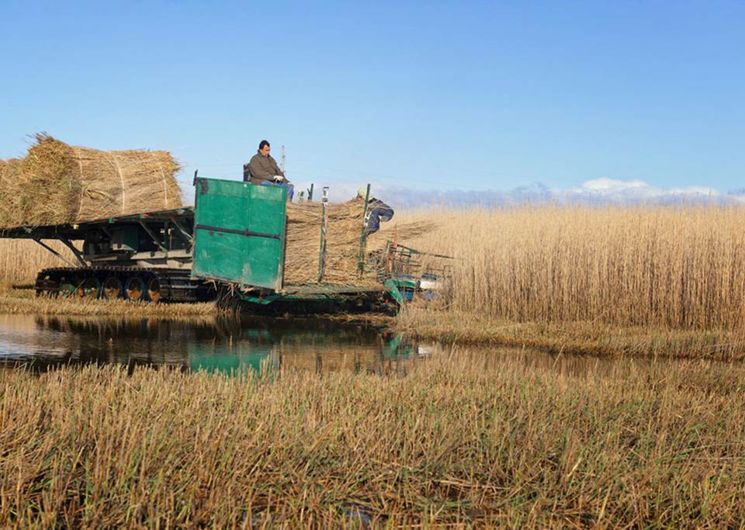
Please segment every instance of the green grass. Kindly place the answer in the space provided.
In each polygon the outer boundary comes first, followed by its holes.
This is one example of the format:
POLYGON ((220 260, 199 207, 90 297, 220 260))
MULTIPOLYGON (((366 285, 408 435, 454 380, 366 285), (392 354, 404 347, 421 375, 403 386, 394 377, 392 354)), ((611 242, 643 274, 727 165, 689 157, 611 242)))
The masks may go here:
POLYGON ((490 524, 511 527, 737 527, 745 518, 745 398, 745 366, 687 361, 641 365, 625 361, 579 375, 522 364, 499 355, 475 356, 459 351, 421 363, 405 378, 343 373, 318 375, 287 371, 272 379, 226 377, 140 369, 130 376, 118 368, 67 369, 38 376, 22 371, 0 370, 0 526, 150 527, 349 526, 356 522, 347 514, 361 510, 380 525, 490 524))

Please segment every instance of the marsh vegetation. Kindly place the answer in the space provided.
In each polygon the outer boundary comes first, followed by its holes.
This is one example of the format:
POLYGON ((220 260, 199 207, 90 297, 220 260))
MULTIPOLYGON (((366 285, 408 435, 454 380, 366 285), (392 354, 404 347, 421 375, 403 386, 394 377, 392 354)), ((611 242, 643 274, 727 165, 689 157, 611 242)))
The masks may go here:
POLYGON ((375 524, 497 524, 510 527, 599 526, 734 527, 745 517, 741 493, 745 485, 742 457, 745 452, 745 368, 700 361, 640 365, 621 360, 611 369, 584 371, 578 374, 455 350, 417 365, 406 377, 341 372, 322 375, 286 369, 270 378, 252 375, 239 378, 138 368, 131 375, 119 368, 62 369, 37 376, 25 371, 0 370, 0 520, 5 525, 98 527, 131 526, 351 526, 363 520, 375 524))

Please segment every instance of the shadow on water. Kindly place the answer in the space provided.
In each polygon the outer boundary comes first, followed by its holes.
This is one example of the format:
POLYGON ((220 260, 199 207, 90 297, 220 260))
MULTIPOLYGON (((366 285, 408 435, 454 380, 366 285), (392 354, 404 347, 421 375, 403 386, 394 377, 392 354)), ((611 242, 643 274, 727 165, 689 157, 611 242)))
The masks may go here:
POLYGON ((297 369, 318 372, 345 370, 360 372, 387 374, 391 373, 404 374, 417 357, 417 345, 384 328, 364 324, 314 319, 283 319, 245 320, 211 318, 191 320, 72 318, 50 316, 0 315, 0 363, 6 366, 24 366, 39 371, 62 365, 115 363, 133 368, 138 365, 167 366, 183 370, 233 373, 249 370, 297 369))

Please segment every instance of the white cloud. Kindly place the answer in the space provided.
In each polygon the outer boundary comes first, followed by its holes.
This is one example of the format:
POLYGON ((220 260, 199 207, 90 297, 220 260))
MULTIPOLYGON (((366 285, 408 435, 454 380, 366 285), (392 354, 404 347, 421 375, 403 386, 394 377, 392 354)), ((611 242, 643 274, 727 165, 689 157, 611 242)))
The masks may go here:
POLYGON ((566 190, 560 189, 551 190, 555 196, 570 199, 595 201, 626 202, 639 202, 650 201, 661 202, 670 201, 675 199, 712 200, 719 198, 722 194, 714 188, 702 186, 696 186, 665 188, 656 187, 642 180, 622 180, 603 177, 585 181, 579 187, 566 190))
POLYGON ((630 190, 646 190, 652 187, 645 182, 640 180, 634 180, 626 181, 602 177, 597 179, 588 180, 582 183, 580 187, 575 190, 580 193, 586 192, 613 193, 624 192, 630 190))
POLYGON ((672 188, 668 190, 668 194, 677 195, 705 196, 714 198, 719 196, 720 192, 712 188, 699 186, 689 186, 691 187, 679 188, 672 188))
POLYGON ((598 205, 609 204, 644 204, 709 203, 725 204, 745 202, 745 191, 730 192, 725 194, 713 188, 705 186, 693 186, 665 188, 652 185, 642 180, 625 180, 603 177, 582 182, 579 186, 566 188, 552 188, 540 183, 519 187, 505 191, 446 191, 410 189, 384 186, 375 188, 378 196, 398 206, 450 205, 457 206, 475 205, 490 206, 543 203, 569 204, 573 203, 598 205))
MULTIPOLYGON (((525 204, 551 203, 556 204, 590 204, 594 205, 615 204, 665 204, 698 203, 733 204, 745 203, 745 189, 723 193, 708 186, 662 187, 654 186, 642 180, 626 180, 604 177, 584 181, 579 186, 564 188, 551 188, 541 183, 534 183, 504 191, 442 190, 429 186, 418 188, 372 183, 372 194, 395 207, 446 206, 462 207, 474 205, 486 207, 525 204)), ((314 198, 319 201, 324 184, 329 186, 329 199, 333 202, 345 201, 354 197, 359 187, 366 183, 354 182, 315 182, 314 187, 314 198)), ((311 183, 295 182, 296 191, 308 189, 311 183)))

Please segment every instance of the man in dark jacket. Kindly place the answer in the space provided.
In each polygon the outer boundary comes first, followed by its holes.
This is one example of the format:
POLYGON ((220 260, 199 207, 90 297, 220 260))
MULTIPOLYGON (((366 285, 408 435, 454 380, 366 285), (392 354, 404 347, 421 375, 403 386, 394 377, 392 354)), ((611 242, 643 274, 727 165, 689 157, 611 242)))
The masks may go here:
MULTIPOLYGON (((370 196, 368 200, 367 218, 365 220, 365 235, 369 235, 378 231, 380 227, 380 222, 386 222, 392 219, 395 211, 388 205, 380 200, 370 196)), ((368 193, 367 187, 360 187, 357 193, 357 200, 364 201, 368 193)))
POLYGON ((278 185, 288 188, 288 197, 292 199, 294 191, 293 185, 288 181, 283 172, 277 164, 275 159, 270 155, 271 147, 267 140, 262 140, 259 145, 258 151, 243 168, 243 173, 244 181, 262 185, 278 185))

